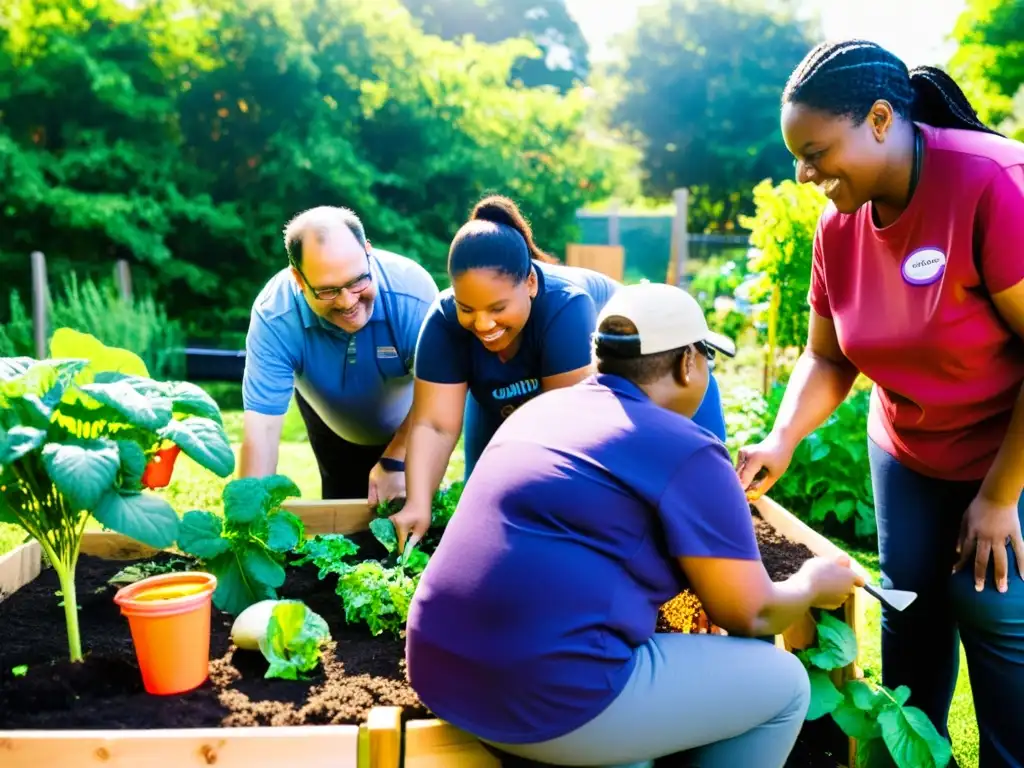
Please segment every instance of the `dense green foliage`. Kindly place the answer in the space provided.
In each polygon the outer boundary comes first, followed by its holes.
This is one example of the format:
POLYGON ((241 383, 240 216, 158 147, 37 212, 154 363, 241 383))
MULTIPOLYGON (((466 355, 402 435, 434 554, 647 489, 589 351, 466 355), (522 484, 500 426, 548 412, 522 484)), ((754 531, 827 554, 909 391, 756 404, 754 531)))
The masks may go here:
POLYGON ((633 164, 634 152, 609 140, 593 118, 582 87, 564 93, 509 84, 512 65, 537 49, 526 40, 489 45, 468 40, 461 44, 425 34, 398 0, 196 0, 152 0, 130 6, 117 0, 4 0, 0 30, 0 182, 7 192, 0 235, 0 268, 13 285, 27 288, 29 251, 43 250, 55 275, 71 264, 86 274, 108 270, 115 257, 129 260, 136 285, 161 298, 171 316, 186 321, 190 332, 213 336, 226 327, 244 331, 253 297, 266 279, 285 264, 280 232, 288 218, 306 207, 327 203, 348 205, 363 217, 373 244, 411 255, 440 277, 450 237, 481 194, 495 190, 520 199, 544 247, 558 254, 574 235, 575 209, 614 191, 633 164))
POLYGON ((747 0, 663 0, 640 8, 637 27, 627 34, 624 44, 623 95, 614 115, 617 122, 640 132, 644 147, 645 192, 667 198, 675 187, 688 187, 695 193, 691 213, 691 230, 727 229, 737 225, 737 214, 751 212, 751 187, 764 178, 784 179, 792 176, 792 165, 779 128, 780 93, 791 72, 816 41, 811 26, 796 19, 794 3, 747 0))
POLYGON ((857 740, 857 768, 877 768, 882 765, 898 768, 946 768, 951 756, 951 744, 940 735, 923 711, 916 707, 906 705, 912 691, 904 685, 893 691, 869 679, 847 680, 840 690, 833 681, 832 673, 846 667, 857 659, 858 649, 856 635, 850 626, 827 613, 822 613, 816 624, 816 643, 813 647, 798 651, 797 656, 807 668, 811 684, 811 702, 807 718, 813 721, 829 714, 845 734, 857 740))
POLYGON ((1018 0, 968 0, 952 34, 959 46, 950 63, 950 70, 984 121, 1019 139, 1024 139, 1024 51, 1024 4, 1018 0))
POLYGON ((810 284, 814 237, 820 215, 827 199, 816 187, 787 179, 774 186, 767 178, 754 188, 755 215, 742 223, 751 230, 750 243, 758 251, 748 263, 749 272, 761 274, 750 293, 750 300, 755 303, 766 302, 770 305, 769 316, 763 319, 769 327, 769 343, 774 347, 801 347, 806 343, 809 309, 807 298, 810 284))

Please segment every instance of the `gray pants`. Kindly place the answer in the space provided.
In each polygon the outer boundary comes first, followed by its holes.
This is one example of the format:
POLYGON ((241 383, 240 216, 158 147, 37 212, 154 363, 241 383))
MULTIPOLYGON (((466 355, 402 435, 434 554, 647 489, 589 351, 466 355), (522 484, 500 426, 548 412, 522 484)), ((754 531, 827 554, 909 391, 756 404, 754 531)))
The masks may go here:
POLYGON ((528 759, 557 765, 620 768, 648 768, 656 758, 686 752, 692 766, 703 768, 782 768, 795 743, 809 707, 810 689, 807 673, 796 657, 761 640, 707 635, 658 634, 634 652, 637 664, 623 692, 597 717, 569 734, 537 744, 493 744, 501 750, 528 759))

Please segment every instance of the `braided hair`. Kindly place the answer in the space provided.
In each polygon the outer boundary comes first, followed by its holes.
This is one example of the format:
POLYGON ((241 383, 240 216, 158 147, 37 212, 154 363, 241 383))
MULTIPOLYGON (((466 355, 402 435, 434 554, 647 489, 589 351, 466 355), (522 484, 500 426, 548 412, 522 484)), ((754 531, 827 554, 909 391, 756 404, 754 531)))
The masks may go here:
POLYGON ((866 118, 873 104, 879 99, 885 99, 902 118, 941 128, 955 128, 1002 135, 984 124, 956 82, 942 70, 934 67, 922 66, 909 70, 902 60, 876 43, 859 38, 817 45, 794 70, 783 92, 782 103, 798 103, 839 116, 850 117, 858 126, 866 118))

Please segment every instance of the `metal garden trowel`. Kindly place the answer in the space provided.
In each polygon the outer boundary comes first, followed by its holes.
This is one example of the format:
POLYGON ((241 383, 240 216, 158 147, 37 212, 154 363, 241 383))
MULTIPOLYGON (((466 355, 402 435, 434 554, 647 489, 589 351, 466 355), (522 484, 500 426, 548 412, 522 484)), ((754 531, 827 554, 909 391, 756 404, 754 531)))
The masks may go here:
POLYGON ((895 610, 900 611, 904 610, 915 601, 918 596, 916 592, 893 589, 887 589, 874 585, 870 581, 865 581, 864 589, 875 598, 889 606, 895 610))

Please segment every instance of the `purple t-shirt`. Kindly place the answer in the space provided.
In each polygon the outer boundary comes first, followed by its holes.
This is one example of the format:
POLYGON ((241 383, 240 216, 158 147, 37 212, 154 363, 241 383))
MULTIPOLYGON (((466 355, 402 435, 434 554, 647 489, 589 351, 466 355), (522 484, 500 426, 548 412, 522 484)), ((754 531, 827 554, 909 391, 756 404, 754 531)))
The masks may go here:
POLYGON ((676 556, 759 559, 748 503, 723 444, 687 418, 658 407, 636 386, 616 376, 595 375, 576 386, 550 391, 521 406, 496 432, 468 481, 456 511, 418 586, 409 614, 406 651, 410 683, 435 715, 481 738, 508 743, 538 742, 566 734, 597 716, 622 689, 632 670, 632 652, 654 634, 659 607, 686 586, 676 556))

